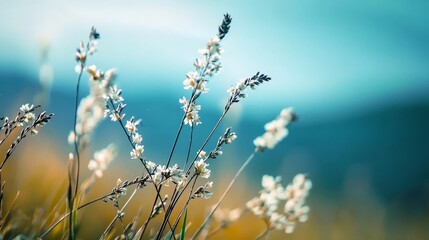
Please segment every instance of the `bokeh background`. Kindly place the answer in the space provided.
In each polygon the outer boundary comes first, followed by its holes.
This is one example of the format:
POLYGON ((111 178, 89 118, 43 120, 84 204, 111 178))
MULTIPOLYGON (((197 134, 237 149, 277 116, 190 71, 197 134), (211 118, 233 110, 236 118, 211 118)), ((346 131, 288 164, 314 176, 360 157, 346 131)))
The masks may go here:
MULTIPOLYGON (((299 121, 290 126, 290 134, 276 149, 257 156, 237 183, 224 207, 233 208, 241 206, 259 191, 262 174, 281 175, 285 185, 296 173, 307 173, 314 183, 308 202, 311 208, 309 222, 299 225, 293 235, 276 234, 273 238, 300 239, 429 239, 429 3, 425 1, 196 1, 177 2, 171 1, 62 1, 44 0, 36 1, 0 1, 0 116, 13 116, 22 103, 43 104, 43 108, 56 114, 54 120, 35 137, 24 142, 6 170, 6 199, 8 204, 19 189, 20 195, 15 204, 19 206, 24 219, 63 189, 66 176, 67 155, 73 148, 67 144, 67 136, 73 125, 73 107, 76 79, 74 54, 80 40, 86 40, 91 27, 96 26, 101 35, 97 53, 88 60, 102 69, 117 68, 118 82, 128 105, 126 112, 141 119, 147 158, 160 163, 166 159, 182 114, 178 98, 190 94, 183 89, 182 82, 206 41, 216 33, 224 13, 229 12, 233 18, 231 30, 223 42, 223 70, 209 83, 210 92, 201 99, 203 124, 196 129, 196 141, 201 141, 219 117, 227 97, 226 90, 240 79, 260 71, 272 77, 272 81, 249 93, 247 99, 235 107, 216 134, 221 135, 225 127, 232 126, 238 137, 234 145, 224 147, 224 156, 211 164, 217 193, 221 192, 236 170, 253 150, 252 140, 263 132, 264 123, 274 118, 282 108, 292 106, 299 115, 299 121)), ((85 155, 88 160, 94 151, 112 142, 119 146, 119 155, 103 179, 96 183, 93 196, 107 192, 114 186, 117 178, 131 179, 141 173, 140 164, 129 159, 129 147, 117 126, 106 121, 99 126, 85 155)), ((89 210, 82 233, 102 231, 115 212, 115 208, 103 206, 89 210)), ((218 238, 235 238, 237 233, 249 238, 263 229, 263 222, 249 216, 232 230, 218 234, 218 238)), ((203 216, 205 203, 196 202, 195 218, 203 216)), ((182 162, 185 150, 180 148, 173 161, 182 162)), ((186 133, 179 146, 186 145, 186 133)), ((84 85, 82 95, 88 92, 88 86, 84 85)), ((214 195, 212 202, 221 194, 214 195)))

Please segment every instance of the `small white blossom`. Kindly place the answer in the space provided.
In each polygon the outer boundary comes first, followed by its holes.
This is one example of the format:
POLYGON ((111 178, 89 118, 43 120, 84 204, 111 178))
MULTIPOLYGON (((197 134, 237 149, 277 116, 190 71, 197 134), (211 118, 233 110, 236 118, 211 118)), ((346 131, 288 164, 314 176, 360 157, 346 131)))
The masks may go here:
POLYGON ((114 103, 118 103, 124 101, 123 97, 121 96, 122 90, 117 88, 117 86, 115 85, 110 87, 109 97, 111 98, 114 103))
POLYGON ((195 162, 194 165, 196 173, 197 174, 201 176, 203 178, 208 178, 210 176, 211 170, 210 170, 206 168, 210 165, 206 163, 205 163, 203 159, 200 160, 195 162))
POLYGON ((283 139, 288 135, 288 130, 286 127, 293 119, 293 112, 291 108, 287 108, 282 110, 279 116, 275 119, 267 123, 266 123, 264 127, 266 131, 263 135, 256 138, 253 143, 258 151, 262 151, 267 148, 272 149, 283 139))
POLYGON ((204 159, 206 158, 206 152, 203 150, 201 150, 198 155, 199 158, 204 159))
POLYGON ((137 126, 140 122, 140 120, 134 121, 134 118, 129 119, 131 120, 127 120, 125 127, 128 131, 131 135, 131 133, 135 133, 137 130, 137 126))
POLYGON ((305 200, 311 187, 311 181, 303 174, 297 174, 292 183, 285 188, 283 188, 280 182, 282 178, 264 175, 262 179, 262 184, 263 188, 260 192, 258 196, 252 199, 246 203, 246 207, 256 215, 262 218, 269 224, 269 228, 272 229, 282 230, 290 234, 294 229, 297 221, 303 222, 307 220, 308 218, 309 207, 305 205, 305 200), (280 204, 284 204, 283 212, 279 212, 279 208, 280 204))
POLYGON ((228 144, 232 143, 237 137, 237 135, 233 132, 230 134, 229 134, 225 140, 225 143, 228 144))
POLYGON ((134 144, 140 144, 142 140, 142 136, 138 133, 134 133, 132 137, 132 140, 134 144))
POLYGON ((145 165, 149 172, 150 172, 154 171, 157 166, 154 162, 150 161, 146 161, 145 164, 145 165))
POLYGON ((140 158, 142 154, 144 151, 144 146, 142 145, 137 145, 136 144, 135 149, 134 149, 130 152, 131 158, 131 159, 135 159, 140 158))
POLYGON ((94 153, 93 159, 90 160, 88 166, 89 170, 94 171, 94 174, 99 178, 103 176, 103 171, 105 171, 110 163, 114 158, 116 154, 116 150, 114 146, 115 145, 110 145, 104 149, 101 150, 94 153))
POLYGON ((101 79, 103 77, 103 73, 99 70, 97 69, 95 65, 91 65, 86 68, 87 72, 89 73, 91 77, 90 79, 95 81, 101 79))

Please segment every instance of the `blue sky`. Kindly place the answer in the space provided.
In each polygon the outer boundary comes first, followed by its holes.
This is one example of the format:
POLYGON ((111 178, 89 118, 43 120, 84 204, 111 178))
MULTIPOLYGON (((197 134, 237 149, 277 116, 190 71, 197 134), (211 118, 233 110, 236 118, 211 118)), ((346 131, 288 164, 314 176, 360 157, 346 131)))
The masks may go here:
POLYGON ((209 85, 212 93, 206 96, 214 106, 220 105, 219 95, 224 94, 226 89, 240 79, 260 71, 272 77, 272 82, 249 94, 244 106, 250 108, 277 110, 293 104, 302 113, 315 117, 324 117, 327 113, 338 115, 359 111, 398 101, 408 101, 428 97, 429 85, 429 20, 427 16, 429 3, 422 1, 217 1, 206 3, 199 1, 188 1, 181 3, 170 1, 64 1, 41 0, 36 4, 18 0, 0 3, 0 68, 23 70, 26 74, 37 76, 40 65, 39 50, 44 43, 50 44, 49 61, 54 70, 54 90, 75 89, 74 52, 80 40, 86 40, 90 28, 95 25, 100 31, 99 51, 91 61, 104 69, 114 67, 118 69, 120 87, 135 97, 162 92, 171 92, 177 95, 177 99, 183 95, 182 84, 186 73, 192 70, 192 63, 198 55, 198 51, 216 32, 225 12, 232 14, 233 20, 230 34, 224 39, 223 70, 209 85))

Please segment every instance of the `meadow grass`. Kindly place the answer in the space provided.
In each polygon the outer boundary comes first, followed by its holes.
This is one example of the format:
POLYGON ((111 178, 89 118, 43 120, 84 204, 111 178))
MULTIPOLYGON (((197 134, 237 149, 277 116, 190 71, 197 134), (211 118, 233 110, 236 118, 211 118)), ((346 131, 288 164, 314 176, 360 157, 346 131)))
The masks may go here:
POLYGON ((199 99, 209 92, 208 86, 212 78, 222 69, 221 56, 223 51, 221 44, 230 30, 232 19, 229 14, 225 14, 217 32, 199 52, 199 56, 193 64, 194 69, 187 73, 182 86, 189 91, 189 96, 178 99, 184 112, 165 161, 155 162, 146 159, 141 130, 141 120, 134 116, 128 116, 126 112, 127 106, 115 79, 117 74, 115 68, 104 71, 95 66, 87 64, 92 55, 96 54, 98 42, 101 36, 94 27, 90 30, 89 39, 85 42, 81 41, 75 55, 77 63, 75 67, 77 76, 73 127, 67 139, 73 150, 68 156, 67 177, 59 191, 54 194, 44 214, 36 214, 30 217, 30 224, 22 227, 13 203, 4 204, 4 190, 6 182, 2 174, 9 161, 22 140, 31 134, 36 135, 40 128, 56 118, 44 111, 36 113, 41 107, 28 104, 23 104, 14 118, 1 117, 0 134, 0 147, 7 147, 0 168, 0 230, 3 238, 79 239, 83 221, 87 214, 104 216, 102 212, 94 212, 96 203, 103 202, 117 211, 97 238, 104 239, 206 239, 213 238, 222 231, 232 228, 250 215, 264 223, 266 229, 250 237, 257 239, 269 238, 272 231, 282 231, 288 234, 293 232, 298 222, 305 222, 308 217, 309 208, 306 204, 306 198, 311 187, 311 182, 306 174, 297 174, 290 184, 283 186, 280 176, 263 175, 261 182, 262 187, 257 195, 250 199, 243 199, 240 207, 228 210, 220 207, 236 181, 255 156, 273 148, 289 134, 287 126, 297 119, 292 108, 283 108, 277 117, 264 126, 265 132, 253 141, 254 151, 249 153, 241 167, 221 192, 214 192, 210 162, 222 156, 224 146, 233 143, 237 136, 231 127, 225 129, 211 149, 208 145, 232 107, 246 99, 248 91, 258 89, 260 85, 270 82, 271 78, 267 75, 257 72, 240 80, 225 92, 226 102, 218 119, 202 142, 194 141, 194 135, 198 133, 198 127, 201 123, 200 112, 202 108, 199 99), (92 143, 91 136, 100 122, 107 119, 111 121, 113 126, 120 129, 129 146, 129 158, 140 163, 142 174, 124 179, 118 178, 111 191, 100 194, 94 198, 89 198, 91 191, 95 191, 95 186, 119 152, 116 145, 112 143, 88 156, 84 153, 92 143), (198 199, 211 199, 216 199, 204 218, 196 222, 189 216, 194 212, 202 211, 190 203, 198 199), (90 92, 88 96, 81 97, 81 84, 86 78, 90 83, 90 92), (173 156, 179 147, 185 149, 186 155, 181 157, 182 162, 173 163, 173 156), (145 192, 145 202, 137 211, 129 206, 140 205, 136 197, 138 192, 145 192), (185 128, 189 128, 190 134, 186 145, 179 144, 179 140, 185 128), (196 145, 198 150, 195 154, 191 151, 196 145))

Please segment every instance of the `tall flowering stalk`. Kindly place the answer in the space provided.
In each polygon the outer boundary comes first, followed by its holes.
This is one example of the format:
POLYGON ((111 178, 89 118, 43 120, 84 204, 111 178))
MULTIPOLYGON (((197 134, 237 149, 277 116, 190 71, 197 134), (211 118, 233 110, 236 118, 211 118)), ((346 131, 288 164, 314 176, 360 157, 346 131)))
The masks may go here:
MULTIPOLYGON (((110 70, 104 72, 95 66, 86 66, 87 56, 95 52, 99 36, 94 27, 91 31, 88 45, 82 43, 76 54, 78 77, 74 128, 69 137, 69 142, 74 144, 76 157, 70 153, 69 187, 68 191, 69 211, 61 217, 42 234, 41 238, 45 237, 64 219, 69 218, 69 239, 76 239, 75 224, 77 211, 99 201, 111 202, 116 210, 115 215, 100 238, 110 237, 117 222, 123 222, 127 208, 138 192, 149 184, 154 187, 156 193, 148 214, 141 225, 136 219, 124 229, 121 237, 125 239, 141 239, 148 237, 146 233, 152 220, 162 216, 162 221, 153 235, 154 239, 170 239, 183 238, 186 228, 186 214, 192 210, 189 206, 193 199, 207 199, 215 195, 212 191, 214 182, 210 180, 212 173, 210 162, 222 155, 224 146, 233 143, 238 136, 231 128, 227 128, 212 147, 208 147, 209 142, 218 129, 220 124, 233 105, 245 99, 248 91, 256 89, 262 84, 271 81, 270 77, 259 72, 241 80, 227 90, 226 103, 217 121, 194 155, 190 155, 193 141, 194 128, 202 123, 200 113, 202 107, 198 102, 199 97, 208 92, 208 84, 211 78, 222 69, 221 59, 222 49, 220 43, 229 31, 232 19, 229 14, 225 14, 217 34, 208 41, 204 48, 199 51, 199 56, 194 63, 194 70, 187 73, 183 84, 184 88, 191 91, 190 96, 178 99, 184 113, 166 161, 162 164, 147 160, 144 156, 146 151, 141 132, 141 120, 125 113, 126 105, 120 88, 112 82, 116 71, 110 70), (80 159, 79 153, 90 141, 90 136, 95 127, 104 117, 118 124, 130 145, 129 158, 140 162, 144 170, 142 175, 130 180, 118 180, 112 191, 82 205, 76 198, 78 194, 80 159), (177 146, 178 140, 185 125, 189 125, 191 133, 183 168, 176 163, 172 164, 172 157, 177 146), (82 99, 78 106, 80 80, 84 71, 88 73, 91 89, 89 96, 82 99), (125 203, 121 204, 119 199, 125 196, 130 186, 135 187, 127 197, 125 203), (184 221, 180 237, 175 234, 183 216, 184 221), (170 188, 169 194, 164 194, 163 187, 170 188), (184 203, 178 203, 183 199, 184 203)), ((233 214, 218 213, 219 206, 236 180, 255 156, 265 150, 274 148, 288 133, 287 126, 296 118, 291 108, 282 110, 278 117, 265 125, 265 133, 254 140, 255 149, 245 161, 205 220, 191 238, 205 236, 202 230, 209 228, 208 222, 214 214, 223 223, 208 235, 211 235, 233 222, 238 221, 244 212, 252 212, 268 223, 266 233, 276 228, 289 232, 296 222, 305 220, 308 209, 305 204, 305 199, 312 184, 305 175, 298 175, 291 186, 283 188, 280 183, 280 178, 263 177, 263 190, 242 209, 236 209, 233 214), (283 213, 276 212, 281 201, 285 202, 283 213)), ((85 181, 81 187, 83 193, 89 190, 90 183, 101 177, 116 154, 115 146, 111 145, 94 153, 88 164, 88 169, 93 172, 89 181, 85 181)))

